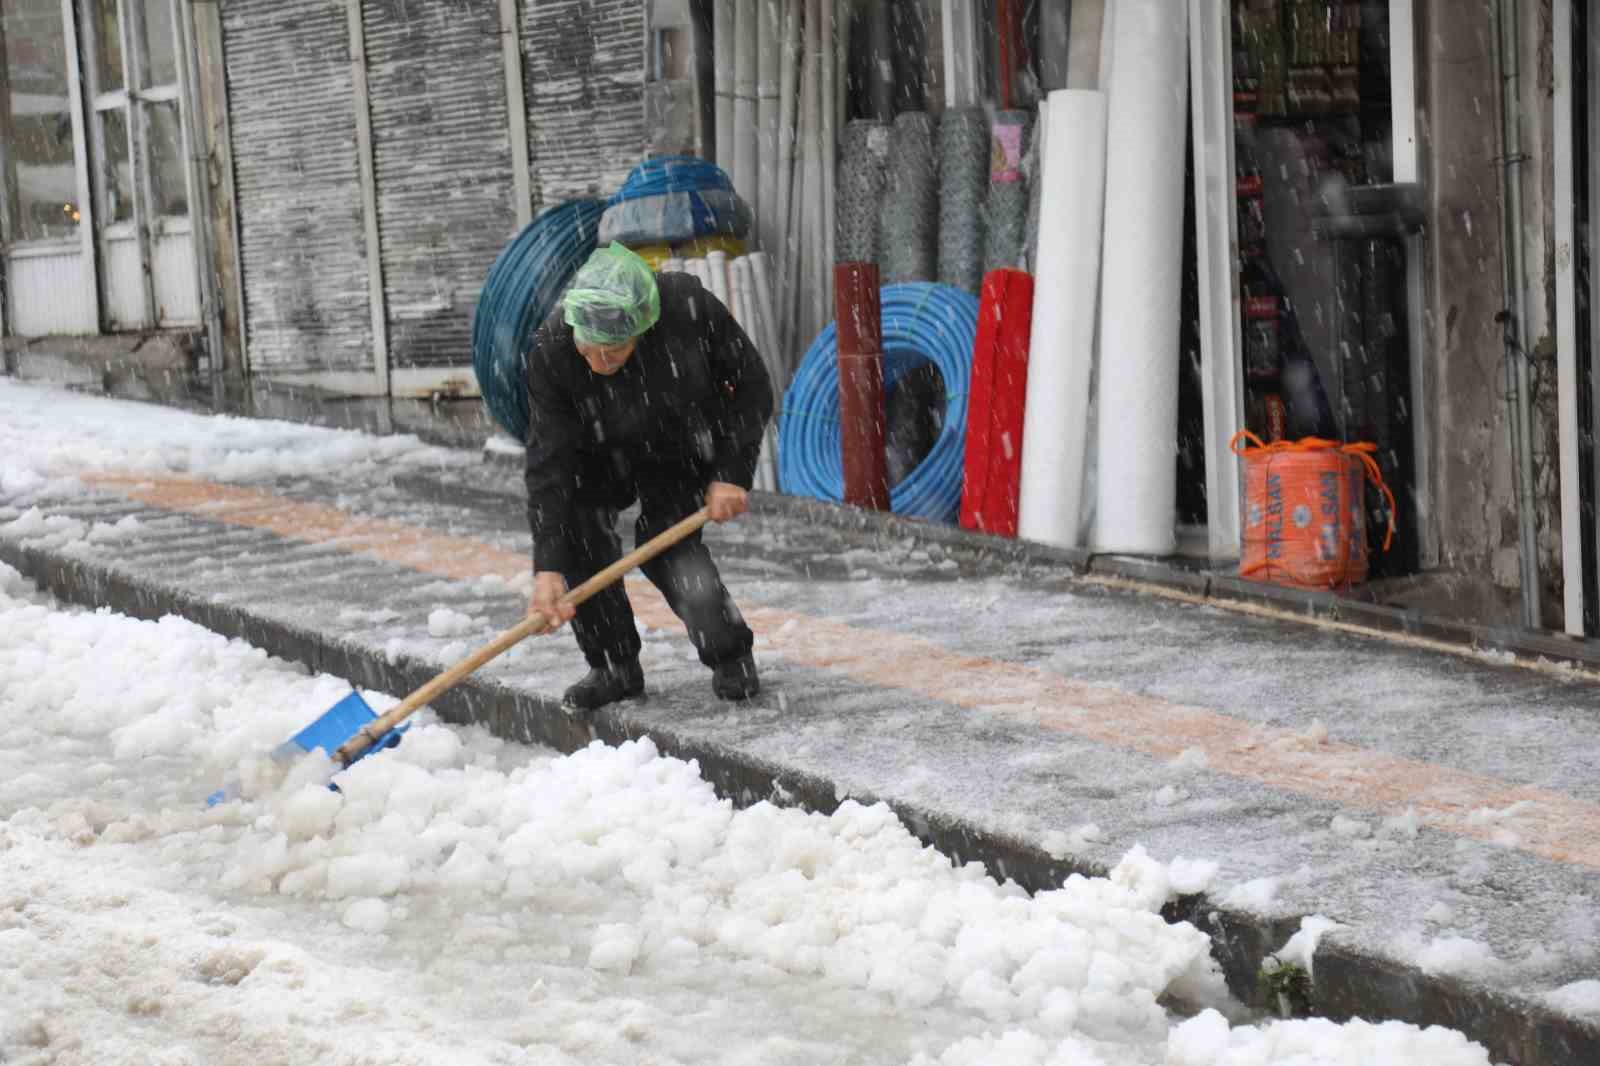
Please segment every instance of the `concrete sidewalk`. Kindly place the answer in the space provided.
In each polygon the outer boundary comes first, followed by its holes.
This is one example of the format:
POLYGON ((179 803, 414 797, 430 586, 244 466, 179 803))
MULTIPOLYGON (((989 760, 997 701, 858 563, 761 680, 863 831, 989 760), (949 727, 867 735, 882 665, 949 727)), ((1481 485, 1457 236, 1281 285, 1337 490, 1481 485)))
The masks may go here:
MULTIPOLYGON (((1600 778, 1600 681, 1584 668, 1427 644, 1400 619, 1386 636, 1314 619, 1287 620, 1303 602, 1262 592, 1247 612, 1219 607, 1206 574, 1131 587, 1140 564, 1090 572, 1070 553, 1039 552, 767 499, 749 519, 708 534, 729 585, 757 633, 766 691, 748 706, 719 705, 678 624, 647 585, 630 584, 644 635, 648 698, 579 720, 554 702, 583 666, 569 635, 525 643, 434 706, 444 715, 563 749, 650 733, 667 753, 700 759, 703 773, 736 802, 788 801, 827 811, 846 796, 891 802, 914 832, 958 860, 977 859, 1030 888, 1051 887, 1072 871, 1101 873, 1137 844, 1165 863, 1180 858, 1218 863, 1208 885, 1168 909, 1211 933, 1236 994, 1253 1000, 1262 961, 1315 913, 1342 923, 1318 944, 1309 1007, 1320 1014, 1447 1024, 1488 1045, 1495 1060, 1525 1066, 1600 1062, 1600 1020, 1544 999, 1552 989, 1600 976, 1600 778)), ((96 477, 92 491, 43 508, 83 523, 77 530, 25 521, 0 530, 0 557, 69 600, 149 617, 172 612, 373 689, 405 693, 521 616, 528 582, 527 540, 516 467, 490 463, 443 481, 414 473, 380 485, 313 477, 245 487, 176 479, 96 477), (109 540, 84 531, 134 518, 109 540)), ((20 516, 0 504, 0 527, 20 516)))

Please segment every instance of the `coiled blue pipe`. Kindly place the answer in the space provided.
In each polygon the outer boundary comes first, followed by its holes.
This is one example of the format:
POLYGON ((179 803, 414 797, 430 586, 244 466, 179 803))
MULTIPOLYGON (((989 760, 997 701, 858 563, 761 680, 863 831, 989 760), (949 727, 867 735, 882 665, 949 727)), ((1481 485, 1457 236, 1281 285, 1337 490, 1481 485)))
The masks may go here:
MULTIPOLYGON (((947 392, 947 404, 942 430, 929 455, 891 491, 891 508, 895 514, 952 523, 957 520, 961 495, 969 381, 979 305, 976 297, 953 287, 928 283, 904 283, 883 287, 880 297, 886 392, 908 371, 925 362, 933 362, 942 374, 947 392)), ((783 492, 837 502, 843 497, 843 473, 840 446, 836 325, 830 323, 809 347, 784 397, 779 434, 779 480, 783 492)))
POLYGON ((525 355, 539 326, 549 315, 574 274, 595 248, 599 222, 606 204, 600 200, 575 200, 555 206, 541 213, 500 252, 489 271, 474 312, 472 332, 473 363, 483 401, 493 417, 514 439, 525 441, 528 420, 525 355))
POLYGON ((634 199, 680 191, 734 190, 728 174, 714 164, 694 156, 675 155, 648 159, 633 169, 618 192, 608 202, 612 205, 634 199))

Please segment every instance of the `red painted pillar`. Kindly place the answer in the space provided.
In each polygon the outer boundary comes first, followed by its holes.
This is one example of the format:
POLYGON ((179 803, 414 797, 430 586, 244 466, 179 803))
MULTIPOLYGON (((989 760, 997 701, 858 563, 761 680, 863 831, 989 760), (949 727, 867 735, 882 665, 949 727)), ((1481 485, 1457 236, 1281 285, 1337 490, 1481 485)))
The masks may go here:
POLYGON ((835 265, 835 299, 840 415, 840 440, 844 487, 843 496, 846 504, 882 511, 890 510, 885 444, 885 419, 879 274, 876 264, 869 262, 844 262, 835 265))

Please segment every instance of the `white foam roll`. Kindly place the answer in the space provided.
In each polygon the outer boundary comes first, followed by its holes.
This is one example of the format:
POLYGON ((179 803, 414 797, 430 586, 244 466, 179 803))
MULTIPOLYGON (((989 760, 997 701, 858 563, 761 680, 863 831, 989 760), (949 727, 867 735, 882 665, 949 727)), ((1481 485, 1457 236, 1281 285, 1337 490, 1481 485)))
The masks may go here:
POLYGON ((668 258, 661 263, 658 272, 685 272, 685 261, 680 258, 668 258))
POLYGON ((769 332, 758 293, 759 286, 750 256, 730 260, 729 267, 730 283, 733 289, 736 311, 735 316, 752 344, 756 347, 771 375, 773 365, 773 357, 770 349, 769 332))
POLYGON ((1107 94, 1106 186, 1117 193, 1106 199, 1097 399, 1097 487, 1093 542, 1096 550, 1161 555, 1175 551, 1176 440, 1186 108, 1187 6, 1164 0, 1119 0, 1111 27, 1113 38, 1107 94))
POLYGON ((723 304, 731 309, 732 294, 729 285, 726 253, 718 250, 708 251, 705 261, 708 274, 707 287, 723 304))
POLYGON ((1090 384, 1097 322, 1096 307, 1101 257, 1107 100, 1102 92, 1060 89, 1049 94, 1045 122, 1040 220, 1028 370, 1019 493, 1019 534, 1022 538, 1065 547, 1078 547, 1083 492, 1090 384))
POLYGON ((730 292, 730 308, 739 324, 759 348, 760 342, 756 335, 755 311, 750 284, 751 277, 749 267, 744 257, 731 259, 728 264, 728 273, 730 292))

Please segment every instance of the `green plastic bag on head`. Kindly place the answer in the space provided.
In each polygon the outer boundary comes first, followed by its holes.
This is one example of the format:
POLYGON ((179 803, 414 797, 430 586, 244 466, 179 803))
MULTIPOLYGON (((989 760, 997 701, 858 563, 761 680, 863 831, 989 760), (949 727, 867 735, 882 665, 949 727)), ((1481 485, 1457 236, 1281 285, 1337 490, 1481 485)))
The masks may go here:
POLYGON ((597 249, 578 271, 563 300, 565 322, 573 328, 575 339, 580 343, 609 346, 620 344, 645 332, 657 322, 660 312, 659 291, 651 268, 641 257, 619 243, 614 242, 607 247, 597 249))

